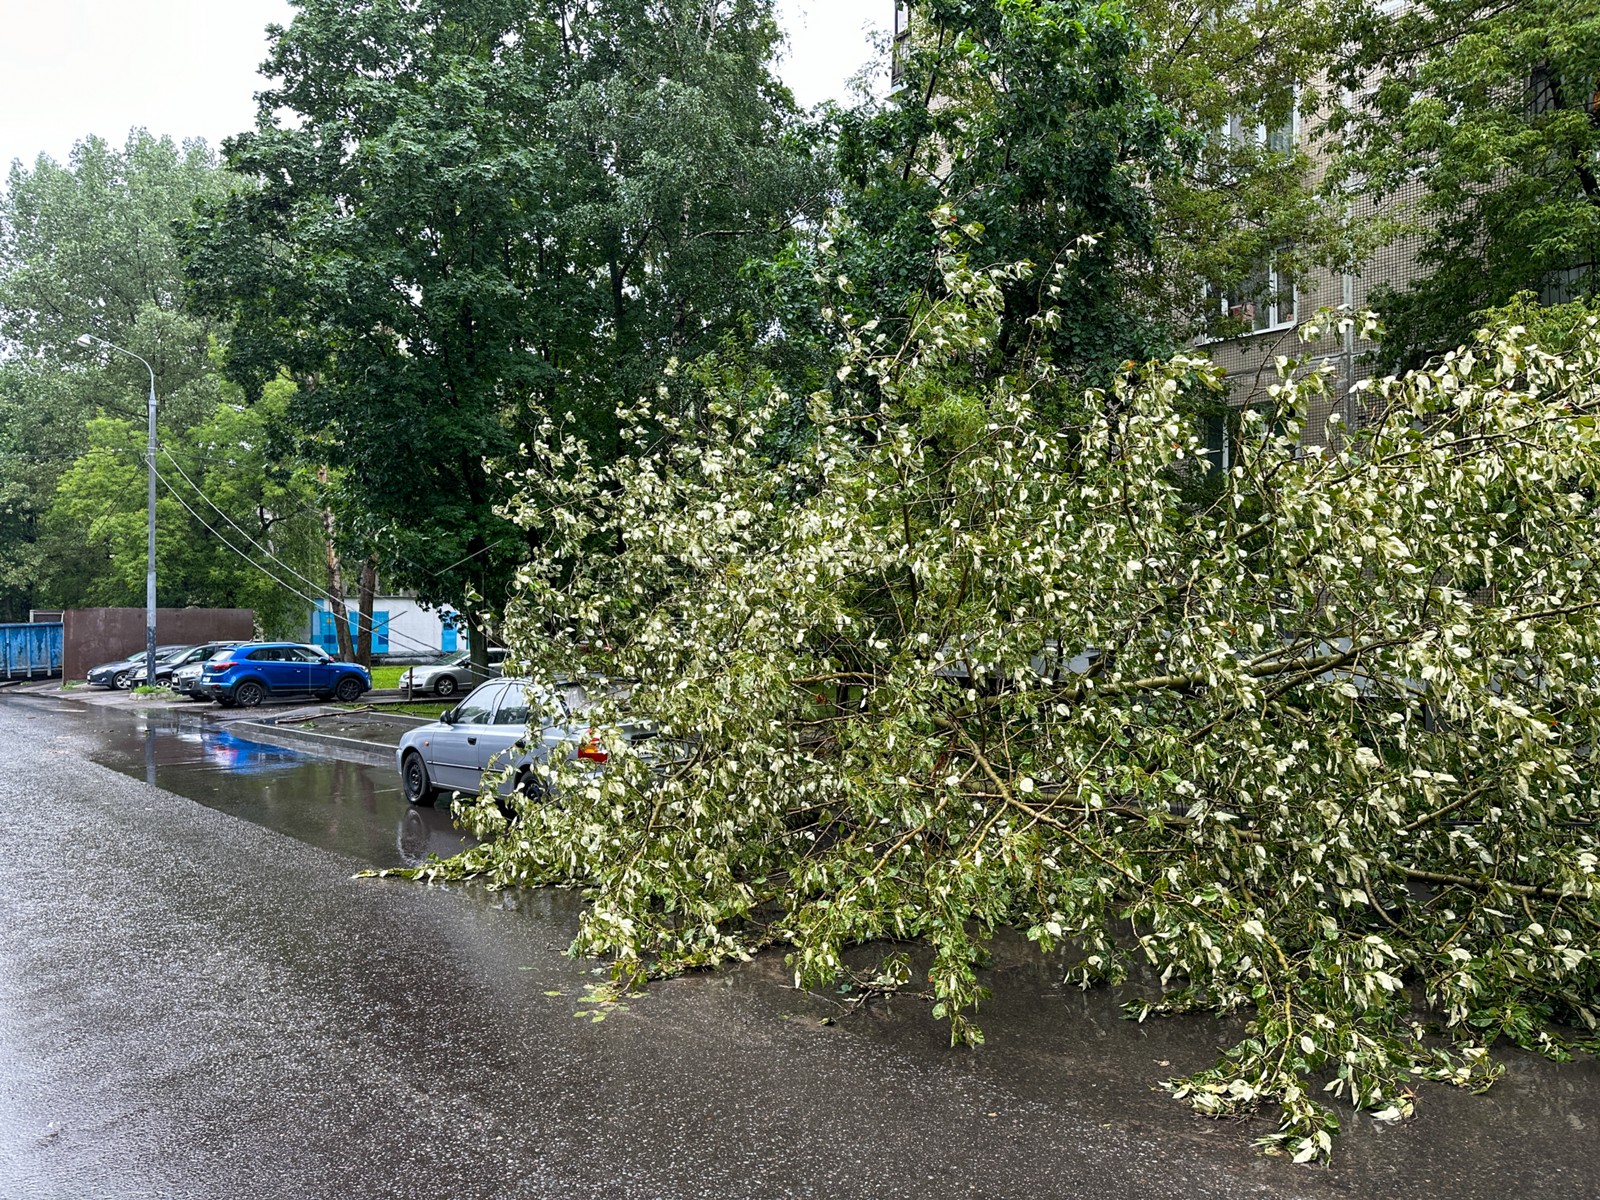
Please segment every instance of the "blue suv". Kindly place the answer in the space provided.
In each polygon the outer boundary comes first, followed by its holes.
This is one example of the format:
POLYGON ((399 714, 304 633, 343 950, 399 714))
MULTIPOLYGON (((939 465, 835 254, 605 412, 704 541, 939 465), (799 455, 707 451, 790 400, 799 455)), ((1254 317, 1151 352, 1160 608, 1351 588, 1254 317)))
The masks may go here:
POLYGON ((223 706, 255 707, 269 697, 283 695, 309 695, 349 702, 357 699, 372 687, 370 675, 360 666, 334 660, 318 648, 296 643, 247 643, 219 653, 206 663, 194 690, 197 695, 219 701, 223 706))

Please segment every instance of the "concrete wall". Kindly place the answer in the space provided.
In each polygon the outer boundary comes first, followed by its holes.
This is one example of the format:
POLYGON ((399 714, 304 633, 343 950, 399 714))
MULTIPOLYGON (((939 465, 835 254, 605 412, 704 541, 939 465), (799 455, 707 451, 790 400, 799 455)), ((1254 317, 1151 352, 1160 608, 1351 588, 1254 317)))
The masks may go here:
MULTIPOLYGON (((63 615, 63 679, 83 679, 92 667, 144 650, 146 639, 146 611, 142 608, 104 608, 66 611, 63 615)), ((251 640, 254 636, 253 610, 239 609, 160 608, 156 610, 157 644, 193 644, 216 640, 251 640)))

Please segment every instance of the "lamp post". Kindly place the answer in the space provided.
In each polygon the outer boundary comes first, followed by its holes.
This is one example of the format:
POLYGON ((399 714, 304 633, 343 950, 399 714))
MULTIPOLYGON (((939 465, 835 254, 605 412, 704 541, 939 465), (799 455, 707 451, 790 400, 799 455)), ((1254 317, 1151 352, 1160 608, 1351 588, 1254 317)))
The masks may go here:
POLYGON ((146 686, 154 686, 156 678, 156 469, 155 465, 157 448, 155 375, 150 364, 139 355, 97 336, 86 333, 78 337, 78 344, 85 346, 97 344, 135 359, 145 366, 150 376, 148 401, 147 478, 147 569, 146 592, 146 686))

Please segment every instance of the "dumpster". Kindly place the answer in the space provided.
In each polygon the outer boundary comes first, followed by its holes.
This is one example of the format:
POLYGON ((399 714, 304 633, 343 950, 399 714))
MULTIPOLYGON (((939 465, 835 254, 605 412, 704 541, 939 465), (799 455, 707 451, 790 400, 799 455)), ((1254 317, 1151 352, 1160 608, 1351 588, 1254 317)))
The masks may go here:
POLYGON ((0 624, 0 683, 59 677, 62 671, 63 627, 62 623, 32 623, 28 624, 0 624))

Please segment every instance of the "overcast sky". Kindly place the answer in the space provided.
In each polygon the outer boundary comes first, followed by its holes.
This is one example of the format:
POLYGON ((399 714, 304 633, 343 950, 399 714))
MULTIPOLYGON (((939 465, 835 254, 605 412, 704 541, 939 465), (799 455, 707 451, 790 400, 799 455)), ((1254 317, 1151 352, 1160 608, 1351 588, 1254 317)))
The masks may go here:
MULTIPOLYGON (((64 161, 75 141, 93 132, 120 146, 130 128, 139 126, 177 138, 204 137, 216 147, 222 138, 251 126, 254 115, 253 94, 261 84, 257 70, 266 53, 264 29, 268 23, 288 23, 293 11, 288 0, 5 0, 0 45, 0 174, 18 157, 30 165, 40 152, 64 161)), ((871 55, 865 27, 886 27, 892 15, 892 0, 779 0, 780 20, 789 36, 790 50, 779 70, 803 106, 845 94, 846 82, 871 55)))

